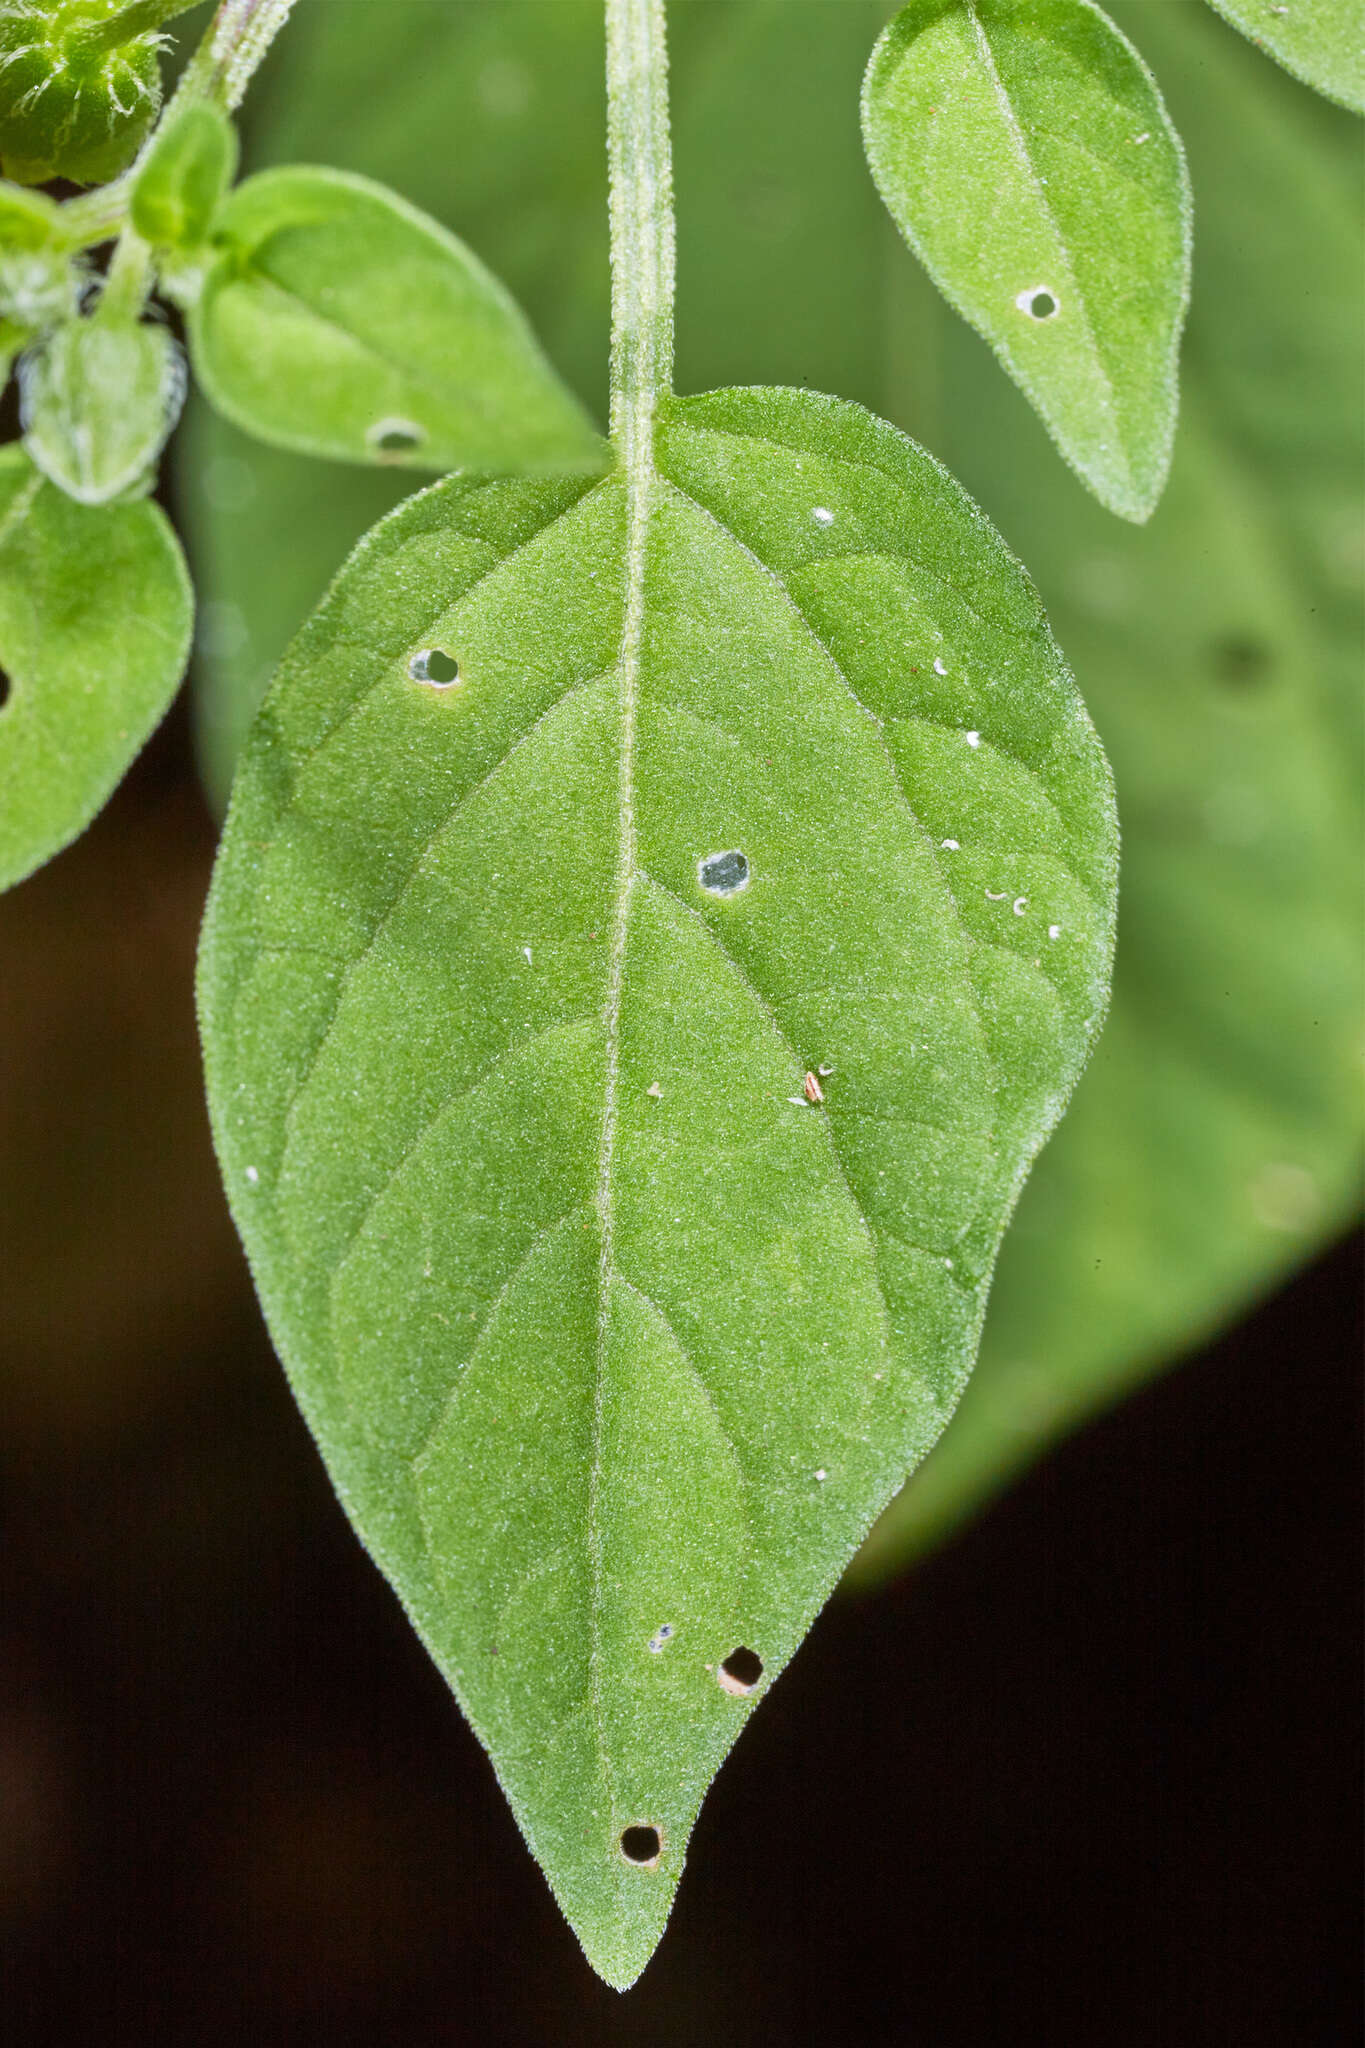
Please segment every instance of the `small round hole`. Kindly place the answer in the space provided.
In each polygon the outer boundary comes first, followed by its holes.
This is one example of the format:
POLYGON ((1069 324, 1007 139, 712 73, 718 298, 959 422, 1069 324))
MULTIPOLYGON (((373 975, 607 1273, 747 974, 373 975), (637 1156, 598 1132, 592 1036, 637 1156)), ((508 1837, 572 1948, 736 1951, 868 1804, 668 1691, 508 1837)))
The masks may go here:
POLYGON ((414 654, 409 663, 409 673, 414 680, 430 684, 438 688, 449 688, 459 680, 459 664, 454 658, 438 647, 414 654))
POLYGON ((719 897, 728 897, 738 893, 748 886, 750 875, 749 861, 743 852, 733 849, 711 854, 698 863, 698 878, 703 891, 719 897))
POLYGON ((426 438, 424 429, 414 421, 393 417, 379 420, 367 431, 367 441, 372 450, 381 455, 396 457, 409 452, 421 445, 426 438))
POLYGON ((763 1676, 764 1667, 761 1658, 749 1647, 741 1645, 722 1661, 717 1672, 718 1681, 724 1690, 736 1696, 744 1696, 751 1692, 763 1676))
POLYGON ((1059 303, 1055 295, 1048 289, 1040 286, 1028 288, 1017 295, 1015 302, 1016 307, 1033 319, 1043 321, 1051 318, 1059 311, 1059 303))
POLYGON ((662 1845, 659 1829, 651 1825, 638 1824, 629 1826, 622 1831, 620 1838, 620 1848, 625 1859, 637 1867, 654 1868, 658 1866, 662 1845))

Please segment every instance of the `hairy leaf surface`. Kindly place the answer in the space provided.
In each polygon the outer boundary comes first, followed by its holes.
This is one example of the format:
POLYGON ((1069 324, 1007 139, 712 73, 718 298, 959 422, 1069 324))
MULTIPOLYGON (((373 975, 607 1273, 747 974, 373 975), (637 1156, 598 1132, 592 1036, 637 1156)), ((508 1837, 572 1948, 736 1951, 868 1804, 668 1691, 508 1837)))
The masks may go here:
POLYGON ((1357 463, 1365 388, 1365 319, 1344 285, 1360 249, 1359 136, 1352 121, 1261 61, 1204 10, 1130 8, 1187 141, 1201 209, 1201 272, 1186 350, 1184 414, 1169 492, 1148 528, 1127 533, 1040 471, 1041 437, 1008 401, 982 352, 947 367, 947 455, 1029 557, 1113 761, 1124 825, 1123 903, 1111 1015, 1066 1117, 1030 1181, 1001 1255, 978 1367, 950 1430, 870 1541, 859 1570, 881 1576, 937 1540, 1063 1433, 1222 1325, 1359 1214, 1364 1126, 1360 1081, 1362 872, 1342 851, 1362 843, 1362 522, 1357 463))
POLYGON ((1135 50, 1089 0, 912 0, 885 30, 873 53, 863 89, 864 136, 874 179, 897 225, 948 299, 984 335, 1042 416, 1065 458, 1110 509, 1139 523, 1150 515, 1168 472, 1176 415, 1176 359, 1189 282, 1190 198, 1181 148, 1153 79, 1135 50))
POLYGON ((731 391, 673 405, 663 423, 644 562, 626 553, 623 483, 450 480, 397 511, 363 545, 283 667, 242 762, 206 926, 200 986, 211 1104, 228 1187, 274 1333, 342 1497, 490 1750, 519 1820, 598 1970, 629 1983, 658 1940, 700 1798, 756 1698, 783 1666, 877 1511, 943 1428, 972 1361, 995 1248, 1029 1161, 1063 1105, 1102 1011, 1112 930, 1115 830, 1106 764, 1029 585, 970 502, 914 444, 855 407, 797 392, 731 391), (720 1669, 741 1645, 762 1659, 756 1692, 720 1669), (656 1829, 658 1860, 627 1861, 623 1830, 656 1829))
MULTIPOLYGON (((1360 1112, 1354 1057, 1360 913, 1342 848, 1359 840, 1358 796, 1343 783, 1341 764, 1359 759, 1359 494, 1351 460, 1362 381, 1360 309, 1343 289, 1359 239, 1359 133, 1352 119, 1278 71, 1206 8, 1112 0, 1120 27, 1143 46, 1189 147, 1200 209, 1200 272, 1182 373, 1190 409, 1166 501, 1151 527, 1127 532, 1072 486, 1018 394, 892 236, 846 114, 885 11, 855 0, 675 0, 670 10, 683 293, 678 332, 682 384, 705 389, 749 374, 843 391, 890 415, 943 455, 1030 563, 1116 767, 1129 892, 1161 907, 1125 925, 1110 1020, 1060 1130, 1034 1168, 1003 1250, 970 1391, 868 1564, 882 1573, 938 1537, 1064 1431, 1229 1319, 1341 1229, 1359 1204, 1360 1112), (1204 1029, 1197 999, 1216 948, 1216 1000, 1240 1030, 1258 1023, 1255 1055, 1229 1063, 1223 1027, 1204 1029)), ((579 389, 595 394, 606 326, 600 122, 585 118, 602 46, 596 0, 463 7, 442 22, 436 47, 427 0, 392 0, 392 35, 431 58, 430 83, 403 117, 370 95, 364 36, 344 12, 300 15, 281 51, 281 90, 252 137, 257 156, 305 157, 336 146, 351 166, 400 185, 490 253, 579 389), (449 119, 478 146, 454 156, 434 146, 449 119)), ((200 711, 222 788, 269 671, 341 557, 401 482, 379 471, 336 472, 321 503, 313 465, 246 440, 201 409, 179 486, 225 627, 200 665, 200 711)))
POLYGON ((1357 112, 1365 112, 1365 30, 1357 0, 1296 0, 1294 5, 1275 4, 1275 0, 1209 0, 1224 17, 1298 78, 1357 112))
POLYGON ((96 316, 61 324, 21 359, 19 377, 24 446, 36 465, 69 496, 88 506, 106 505, 127 492, 149 487, 149 474, 179 416, 186 384, 183 356, 169 330, 157 324, 96 316))
POLYGON ((260 173, 237 187, 219 213, 215 239, 219 250, 188 317, 194 367, 213 403, 250 433, 308 454, 426 469, 485 466, 571 469, 601 467, 600 444, 584 412, 555 376, 512 298, 469 250, 436 222, 373 181, 336 171, 295 166, 260 173))
POLYGON ((0 450, 0 723, 0 888, 20 880, 83 830, 111 793, 170 703, 185 667, 192 619, 192 595, 178 543, 160 508, 144 503, 94 509, 77 504, 46 480, 19 447, 0 450))

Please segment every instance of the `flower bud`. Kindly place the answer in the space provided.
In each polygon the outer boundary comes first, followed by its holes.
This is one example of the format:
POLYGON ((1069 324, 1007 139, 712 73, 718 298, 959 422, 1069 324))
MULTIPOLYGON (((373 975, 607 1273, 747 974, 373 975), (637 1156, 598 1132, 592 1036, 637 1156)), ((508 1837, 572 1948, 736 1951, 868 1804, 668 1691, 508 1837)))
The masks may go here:
POLYGON ((0 167, 8 179, 25 186, 60 177, 85 186, 107 182, 127 167, 148 133, 160 106, 159 34, 150 30, 112 48, 99 47, 90 32, 122 10, 126 0, 0 0, 0 167))

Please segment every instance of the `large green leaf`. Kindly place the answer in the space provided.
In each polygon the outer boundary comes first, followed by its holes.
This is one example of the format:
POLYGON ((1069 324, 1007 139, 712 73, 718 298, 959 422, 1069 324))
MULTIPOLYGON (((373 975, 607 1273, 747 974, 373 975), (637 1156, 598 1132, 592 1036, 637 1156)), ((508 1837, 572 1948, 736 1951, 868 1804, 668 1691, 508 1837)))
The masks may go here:
POLYGON ((179 546, 160 508, 141 503, 94 509, 77 504, 47 481, 17 445, 0 451, 0 660, 5 686, 0 712, 0 888, 20 880, 74 838, 100 809, 165 711, 185 668, 192 618, 192 596, 179 546))
MULTIPOLYGON (((1358 758, 1358 429, 1360 318, 1355 295, 1359 133, 1356 123, 1279 74, 1202 6, 1117 5, 1120 23, 1153 63, 1191 152, 1202 225, 1185 376, 1191 399, 1167 502, 1150 528, 1128 532, 1077 491, 992 357, 909 262, 870 184, 851 110, 884 9, 855 0, 676 0, 670 9, 680 243, 679 368, 685 389, 751 376, 837 388, 900 421, 962 473, 1032 568, 1114 759, 1125 826, 1125 875, 1134 909, 1162 866, 1173 877, 1157 913, 1123 921, 1113 1013, 1060 1133, 1039 1159, 1006 1242, 968 1403, 906 1495, 905 1554, 958 1519, 1067 1428, 1223 1322, 1340 1228, 1358 1197, 1359 1093, 1340 1063, 1357 995, 1338 969, 1360 926, 1341 888, 1360 829, 1342 771, 1358 758), (1228 1062, 1217 1030, 1192 1029, 1192 1006, 1217 959, 1216 998, 1234 1020, 1255 1015, 1268 983, 1275 997, 1254 1061, 1228 1062), (1207 791, 1174 780, 1222 763, 1244 794, 1206 812, 1207 791), (1204 827, 1238 828, 1273 825, 1254 860, 1204 827)), ((294 156, 334 149, 458 225, 508 279, 565 373, 596 403, 607 328, 597 0, 450 7, 436 35, 426 0, 395 0, 386 21, 405 56, 422 47, 410 113, 368 92, 368 51, 352 9, 299 14, 256 149, 294 156), (457 154, 433 146, 447 117, 477 145, 457 154)), ((240 733, 290 632, 399 481, 382 473, 318 469, 248 442, 200 411, 183 441, 181 490, 220 625, 202 667, 200 705, 224 788, 240 733)))
POLYGON ((1030 1159, 1062 1108, 1104 1006, 1117 849, 1107 767, 1027 581, 956 485, 909 441, 858 408, 796 391, 730 391, 668 411, 643 554, 628 546, 624 484, 449 481, 394 513, 361 548, 283 667, 241 765, 205 928, 200 988, 212 1115, 230 1197, 276 1339, 344 1502, 487 1744, 520 1822, 597 1969, 617 1985, 634 1980, 659 1936, 702 1794, 760 1692, 783 1667, 878 1510, 944 1427, 972 1361, 996 1246, 1030 1159))
POLYGON ((312 455, 430 469, 494 465, 545 469, 601 467, 600 444, 584 412, 556 378, 513 300, 468 248, 418 209, 372 181, 339 171, 292 166, 262 173, 236 188, 217 216, 217 254, 188 309, 194 368, 213 404, 253 435, 312 455))
POLYGON ((1040 413, 1068 461, 1110 509, 1135 522, 1148 518, 1166 479, 1175 427, 1177 349, 1189 285, 1190 201, 1183 156, 1154 80, 1137 53, 1089 0, 912 0, 885 30, 873 53, 863 90, 864 131, 872 173, 895 221, 951 303, 985 336, 1040 413))
POLYGON ((1132 8, 1188 141, 1204 229, 1186 361, 1185 419, 1168 495, 1146 531, 1127 535, 1046 478, 1041 437, 995 397, 987 361, 949 365, 947 453, 1029 555, 1097 716, 1118 777, 1125 849, 1115 1003, 1095 1058, 1023 1201, 1002 1255, 979 1368, 946 1438, 878 1530, 861 1568, 881 1574, 932 1542, 1056 1438, 1182 1348, 1190 1348, 1349 1219, 1361 1196, 1362 877, 1343 849, 1361 845, 1361 527, 1358 469, 1365 362, 1360 306, 1341 286, 1359 260, 1358 142, 1348 118, 1313 103, 1198 11, 1132 8))
POLYGON ((1357 112, 1365 112, 1365 37, 1358 0, 1298 0, 1296 5, 1276 4, 1276 0, 1209 0, 1213 6, 1257 45, 1300 79, 1357 112))

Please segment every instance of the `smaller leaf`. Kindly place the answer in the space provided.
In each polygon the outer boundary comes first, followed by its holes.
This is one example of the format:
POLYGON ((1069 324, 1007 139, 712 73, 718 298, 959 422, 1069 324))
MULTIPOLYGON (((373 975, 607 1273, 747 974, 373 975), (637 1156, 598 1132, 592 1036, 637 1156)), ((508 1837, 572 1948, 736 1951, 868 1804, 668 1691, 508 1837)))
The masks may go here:
POLYGON ((194 366, 210 399, 231 420, 262 439, 321 457, 443 470, 460 467, 600 468, 600 443, 581 407, 555 376, 512 297, 455 236, 384 188, 362 177, 322 169, 291 167, 260 173, 234 190, 220 216, 219 254, 189 315, 194 366))
POLYGON ((81 280, 80 270, 63 247, 64 231, 60 207, 45 195, 11 184, 0 184, 0 321, 17 336, 6 335, 7 359, 36 334, 76 313, 81 280))
POLYGON ((1298 0, 1296 5, 1271 4, 1271 0, 1209 0, 1220 14, 1288 71, 1325 96, 1365 114, 1365 40, 1358 0, 1298 0))
POLYGON ((950 303, 984 335, 1044 420, 1067 461, 1109 509, 1138 523, 1149 517, 1166 479, 1175 426, 1177 349, 1188 295, 1191 205, 1183 153, 1151 75, 1133 47, 1089 0, 913 0, 887 27, 872 53, 863 93, 864 139, 874 179, 898 226, 950 303))
POLYGON ((178 541, 159 507, 143 503, 93 509, 79 505, 48 483, 17 444, 0 451, 0 837, 0 888, 16 883, 74 838, 102 807, 168 706, 186 664, 192 620, 192 593, 178 541))
POLYGON ((62 235, 61 207, 46 195, 11 183, 0 183, 0 252, 38 249, 60 242, 62 235))
POLYGON ((224 112, 207 101, 193 101, 161 128, 138 172, 129 205, 134 229, 154 247, 183 251, 194 250, 206 240, 236 171, 238 152, 237 134, 224 112))
POLYGON ((146 479, 179 415, 185 392, 184 357, 169 331, 158 325, 95 317, 61 325, 20 363, 21 418, 26 449, 39 468, 69 496, 86 505, 107 504, 146 479))

